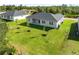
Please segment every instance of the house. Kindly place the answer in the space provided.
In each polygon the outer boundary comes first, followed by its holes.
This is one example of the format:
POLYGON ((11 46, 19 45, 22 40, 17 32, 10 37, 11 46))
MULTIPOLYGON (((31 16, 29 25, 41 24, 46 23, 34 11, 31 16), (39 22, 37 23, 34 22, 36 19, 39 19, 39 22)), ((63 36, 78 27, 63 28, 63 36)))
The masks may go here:
POLYGON ((26 22, 29 23, 39 25, 46 26, 47 27, 58 28, 59 26, 63 21, 64 20, 64 16, 61 14, 57 14, 45 13, 38 13, 34 14, 30 16, 27 17, 28 21, 26 22))
POLYGON ((0 18, 8 20, 11 20, 16 21, 17 20, 26 18, 28 15, 29 11, 25 10, 18 10, 14 11, 8 11, 4 13, 2 13, 0 14, 0 18))
POLYGON ((0 14, 6 13, 4 12, 0 12, 0 14))

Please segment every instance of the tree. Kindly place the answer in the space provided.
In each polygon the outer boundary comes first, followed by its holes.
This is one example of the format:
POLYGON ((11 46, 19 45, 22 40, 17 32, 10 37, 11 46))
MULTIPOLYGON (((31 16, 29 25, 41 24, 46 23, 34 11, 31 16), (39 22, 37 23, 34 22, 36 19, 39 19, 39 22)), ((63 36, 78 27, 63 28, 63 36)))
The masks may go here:
POLYGON ((21 5, 23 4, 20 4, 17 9, 20 10, 21 10, 23 6, 21 5))

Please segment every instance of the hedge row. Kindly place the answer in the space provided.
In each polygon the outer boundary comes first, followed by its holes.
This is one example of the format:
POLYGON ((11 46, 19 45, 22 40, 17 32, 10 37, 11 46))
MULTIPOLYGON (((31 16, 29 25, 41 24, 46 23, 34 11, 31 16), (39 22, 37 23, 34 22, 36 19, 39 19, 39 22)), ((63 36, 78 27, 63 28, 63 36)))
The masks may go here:
POLYGON ((65 17, 71 18, 75 18, 79 17, 79 15, 65 15, 65 17))

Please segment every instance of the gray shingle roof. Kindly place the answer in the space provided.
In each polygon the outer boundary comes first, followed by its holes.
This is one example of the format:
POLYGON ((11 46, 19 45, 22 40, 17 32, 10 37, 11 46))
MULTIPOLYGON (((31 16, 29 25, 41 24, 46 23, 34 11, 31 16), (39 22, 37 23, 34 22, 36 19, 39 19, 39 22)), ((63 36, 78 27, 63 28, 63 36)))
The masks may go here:
POLYGON ((58 21, 63 17, 65 16, 61 14, 53 14, 54 18, 58 21))
POLYGON ((52 20, 59 21, 62 16, 63 18, 63 15, 61 14, 57 14, 45 13, 36 13, 36 14, 26 17, 29 18, 33 18, 46 20, 52 20))
POLYGON ((8 11, 4 13, 3 14, 3 15, 10 16, 15 16, 26 15, 27 14, 26 10, 21 10, 17 11, 8 11))

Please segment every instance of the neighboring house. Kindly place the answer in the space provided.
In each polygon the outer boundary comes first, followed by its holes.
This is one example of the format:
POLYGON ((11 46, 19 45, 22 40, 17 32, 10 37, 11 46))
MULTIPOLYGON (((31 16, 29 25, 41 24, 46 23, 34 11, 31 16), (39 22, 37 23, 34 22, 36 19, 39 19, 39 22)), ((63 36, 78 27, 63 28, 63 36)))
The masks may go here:
POLYGON ((26 22, 33 24, 45 26, 47 27, 58 28, 61 23, 63 22, 64 18, 65 17, 61 14, 57 14, 45 13, 37 13, 35 14, 34 14, 30 16, 27 17, 28 21, 26 22))
POLYGON ((8 20, 12 20, 15 21, 21 19, 23 19, 27 17, 29 12, 26 10, 19 10, 15 11, 8 11, 4 13, 2 13, 0 14, 0 18, 8 20))
POLYGON ((4 12, 0 12, 0 14, 6 13, 4 12))

